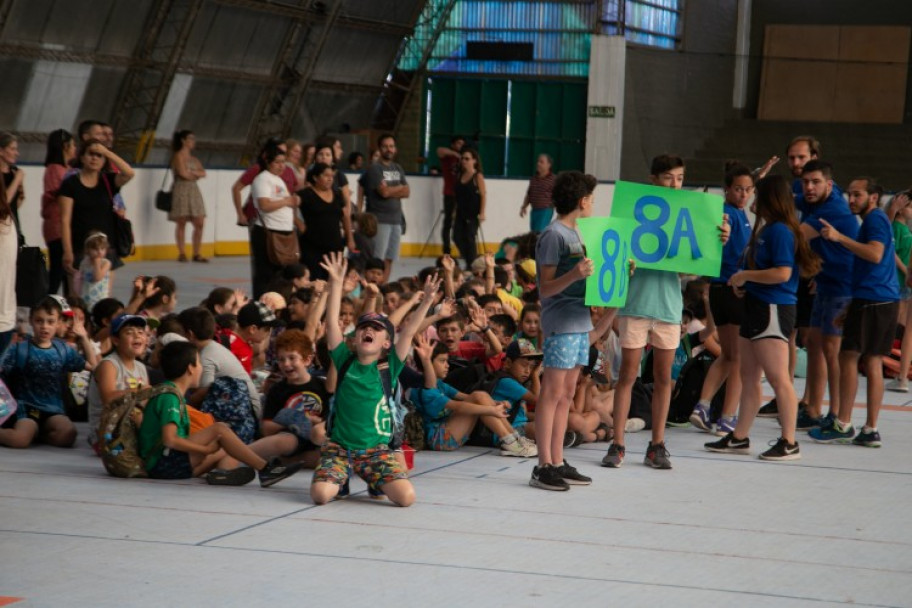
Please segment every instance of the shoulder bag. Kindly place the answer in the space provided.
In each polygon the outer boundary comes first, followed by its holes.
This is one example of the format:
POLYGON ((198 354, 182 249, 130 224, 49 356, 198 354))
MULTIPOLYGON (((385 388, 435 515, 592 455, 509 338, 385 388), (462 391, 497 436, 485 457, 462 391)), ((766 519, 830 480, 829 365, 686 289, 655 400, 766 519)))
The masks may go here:
POLYGON ((101 173, 100 177, 104 183, 112 202, 112 207, 111 212, 113 216, 114 231, 114 235, 108 235, 111 243, 118 257, 129 257, 135 253, 135 240, 131 221, 117 213, 114 208, 114 198, 112 190, 105 173, 101 173))
MULTIPOLYGON (((165 186, 169 172, 172 170, 170 168, 165 171, 162 182, 161 188, 157 191, 155 205, 157 209, 166 212, 170 212, 172 208, 172 198, 173 192, 171 191, 165 190, 165 186)), ((173 191, 173 183, 172 185, 172 189, 173 191)))

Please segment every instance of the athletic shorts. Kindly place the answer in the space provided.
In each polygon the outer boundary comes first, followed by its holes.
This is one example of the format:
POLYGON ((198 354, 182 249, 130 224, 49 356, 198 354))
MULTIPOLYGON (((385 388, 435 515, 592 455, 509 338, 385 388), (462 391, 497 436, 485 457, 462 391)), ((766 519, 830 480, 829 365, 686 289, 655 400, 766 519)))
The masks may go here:
POLYGON ((897 323, 899 302, 877 302, 860 299, 853 299, 849 305, 844 325, 841 350, 858 352, 864 355, 881 356, 891 354, 897 323))
POLYGON ((402 230, 401 224, 392 224, 378 223, 377 228, 377 232, 373 239, 373 249, 374 257, 385 260, 392 260, 394 261, 399 259, 400 245, 402 230))
POLYGON ((739 336, 753 341, 768 338, 780 339, 787 342, 795 327, 796 317, 796 305, 779 305, 766 303, 748 294, 745 298, 745 319, 740 328, 739 336))
POLYGON ((670 323, 644 317, 622 316, 619 320, 619 337, 622 348, 635 349, 642 348, 649 344, 658 349, 671 350, 676 350, 681 342, 682 332, 680 323, 670 323))
POLYGON ((743 298, 736 296, 732 287, 723 283, 711 283, 709 293, 710 309, 716 326, 731 325, 741 326, 744 315, 744 302, 743 298))
POLYGON ((587 365, 589 360, 589 336, 587 332, 565 333, 553 334, 545 337, 543 344, 543 364, 545 368, 568 369, 587 365))
POLYGON ((843 332, 842 327, 836 325, 835 321, 844 314, 852 298, 839 296, 826 296, 817 294, 813 301, 811 315, 808 326, 811 328, 820 329, 823 336, 841 336, 843 332))
POLYGON ((39 431, 43 431, 48 422, 55 416, 65 416, 65 412, 48 412, 27 404, 19 403, 15 415, 10 417, 4 425, 4 428, 13 428, 18 420, 29 419, 35 421, 39 428, 39 431))
POLYGON ((468 433, 462 437, 457 437, 453 435, 444 423, 438 425, 432 430, 426 433, 426 437, 429 449, 436 451, 452 451, 457 449, 466 443, 469 439, 470 433, 468 433))
POLYGON ((810 293, 810 279, 799 279, 799 283, 797 293, 797 299, 795 327, 800 328, 810 327, 810 323, 815 295, 810 293))
POLYGON ((373 491, 380 491, 383 485, 396 480, 409 478, 407 472, 395 457, 394 453, 385 443, 372 448, 357 450, 348 450, 333 442, 329 441, 321 447, 320 462, 314 473, 313 482, 326 482, 341 486, 351 477, 352 473, 357 474, 373 491))
POLYGON ((188 453, 182 451, 170 449, 166 449, 165 451, 152 468, 147 470, 149 477, 155 479, 187 479, 193 477, 193 470, 188 453))

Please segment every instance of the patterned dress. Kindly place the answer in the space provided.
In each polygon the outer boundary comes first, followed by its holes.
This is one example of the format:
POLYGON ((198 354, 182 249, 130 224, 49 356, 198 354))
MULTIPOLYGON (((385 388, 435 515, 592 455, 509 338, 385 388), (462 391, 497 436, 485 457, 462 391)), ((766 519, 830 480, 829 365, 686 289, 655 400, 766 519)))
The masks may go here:
MULTIPOLYGON (((205 217, 206 212, 202 194, 195 180, 185 180, 175 174, 172 192, 172 208, 168 216, 169 221, 175 221, 180 218, 205 217)), ((201 168, 198 161, 191 157, 187 162, 187 169, 192 170, 201 168)))

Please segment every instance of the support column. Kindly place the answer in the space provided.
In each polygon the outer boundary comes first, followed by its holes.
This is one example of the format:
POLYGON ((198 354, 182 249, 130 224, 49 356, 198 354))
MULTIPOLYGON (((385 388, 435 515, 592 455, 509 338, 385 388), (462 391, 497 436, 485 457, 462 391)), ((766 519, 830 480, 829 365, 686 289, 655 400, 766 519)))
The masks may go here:
POLYGON ((592 35, 591 40, 591 48, 588 84, 585 170, 600 180, 616 180, 620 178, 625 84, 626 54, 626 39, 622 36, 612 36, 592 35))
POLYGON ((737 21, 735 48, 734 85, 733 92, 733 109, 742 109, 746 106, 751 30, 750 22, 751 16, 751 0, 738 0, 737 21))

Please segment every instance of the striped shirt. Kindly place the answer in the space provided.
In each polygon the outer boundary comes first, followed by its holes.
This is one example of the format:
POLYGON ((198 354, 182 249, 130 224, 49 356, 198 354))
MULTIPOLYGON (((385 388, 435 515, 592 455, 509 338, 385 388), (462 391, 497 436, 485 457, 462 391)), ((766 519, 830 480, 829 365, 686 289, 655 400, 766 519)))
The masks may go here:
POLYGON ((552 196, 552 191, 554 184, 555 176, 552 172, 543 177, 535 175, 531 177, 527 193, 528 199, 530 204, 533 209, 544 209, 553 207, 552 196))

